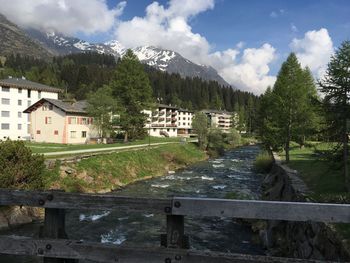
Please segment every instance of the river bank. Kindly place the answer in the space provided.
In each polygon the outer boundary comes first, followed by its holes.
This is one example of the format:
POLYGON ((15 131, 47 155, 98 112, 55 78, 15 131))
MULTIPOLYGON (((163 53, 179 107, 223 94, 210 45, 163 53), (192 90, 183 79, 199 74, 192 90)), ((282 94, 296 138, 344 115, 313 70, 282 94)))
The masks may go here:
MULTIPOLYGON (((229 194, 234 192, 241 196, 248 196, 252 199, 259 199, 261 194, 260 186, 263 178, 261 174, 255 173, 253 163, 260 150, 259 146, 244 146, 228 151, 222 156, 197 162, 187 166, 172 173, 150 179, 133 182, 112 192, 118 195, 133 197, 146 197, 162 198, 170 196, 184 196, 218 198, 224 198, 229 194)), ((140 213, 123 210, 104 211, 78 210, 67 210, 66 221, 66 231, 70 239, 108 243, 116 245, 150 247, 159 246, 160 242, 160 234, 166 233, 166 219, 164 214, 140 213)), ((253 234, 249 226, 231 218, 198 218, 186 217, 186 233, 190 238, 191 249, 262 255, 265 251, 253 241, 253 234)), ((37 236, 41 223, 24 225, 20 227, 3 233, 25 236, 37 236)), ((4 259, 0 257, 1 262, 11 263, 36 262, 38 261, 18 261, 8 257, 4 259)))

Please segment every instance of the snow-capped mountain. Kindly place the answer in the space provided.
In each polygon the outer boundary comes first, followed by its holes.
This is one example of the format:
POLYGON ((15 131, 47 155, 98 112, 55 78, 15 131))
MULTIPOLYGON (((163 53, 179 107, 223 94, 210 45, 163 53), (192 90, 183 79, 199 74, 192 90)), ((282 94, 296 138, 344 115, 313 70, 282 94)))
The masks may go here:
MULTIPOLYGON (((217 72, 214 68, 197 64, 183 57, 178 53, 173 51, 151 46, 141 46, 132 49, 141 62, 147 64, 160 70, 169 72, 170 73, 177 73, 184 77, 198 77, 207 80, 214 80, 223 85, 227 86, 229 85, 217 72)), ((116 40, 112 40, 104 43, 90 43, 74 37, 69 37, 58 33, 37 31, 39 30, 30 29, 25 31, 29 36, 38 41, 53 54, 62 55, 81 52, 92 51, 100 53, 111 54, 117 57, 121 57, 127 50, 121 43, 116 40)))

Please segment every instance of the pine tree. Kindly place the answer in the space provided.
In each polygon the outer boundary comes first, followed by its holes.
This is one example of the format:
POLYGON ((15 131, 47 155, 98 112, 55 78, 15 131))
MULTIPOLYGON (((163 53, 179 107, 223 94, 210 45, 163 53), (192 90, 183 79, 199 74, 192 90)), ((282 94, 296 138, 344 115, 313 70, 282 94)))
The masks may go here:
POLYGON ((333 55, 329 64, 325 75, 321 81, 319 81, 320 90, 324 95, 323 104, 330 118, 328 119, 329 131, 332 136, 338 143, 342 151, 344 175, 345 181, 348 191, 350 191, 350 181, 348 167, 348 149, 349 137, 350 107, 350 41, 344 41, 334 55, 333 55))
POLYGON ((113 91, 113 95, 120 101, 120 106, 125 109, 120 114, 120 124, 125 133, 124 141, 127 142, 129 137, 134 138, 141 137, 145 135, 144 127, 146 119, 146 116, 141 111, 145 109, 150 108, 153 101, 152 91, 148 77, 145 72, 142 65, 130 49, 129 49, 120 61, 116 69, 114 78, 110 85, 113 91))
POLYGON ((309 125, 299 118, 309 110, 311 110, 309 96, 311 88, 310 88, 308 83, 305 83, 305 79, 306 73, 302 69, 295 54, 291 53, 283 64, 279 72, 272 91, 272 105, 267 107, 272 107, 269 112, 272 114, 270 122, 270 129, 273 129, 276 139, 275 141, 276 145, 283 145, 286 155, 286 162, 288 163, 290 159, 289 153, 290 147, 290 142, 298 133, 298 128, 302 125, 309 125))

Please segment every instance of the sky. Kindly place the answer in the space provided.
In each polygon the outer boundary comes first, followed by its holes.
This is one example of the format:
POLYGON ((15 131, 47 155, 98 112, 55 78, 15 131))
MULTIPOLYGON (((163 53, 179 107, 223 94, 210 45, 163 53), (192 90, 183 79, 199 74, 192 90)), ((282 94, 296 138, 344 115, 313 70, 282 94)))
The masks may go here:
POLYGON ((302 66, 310 68, 315 78, 322 78, 331 56, 343 40, 350 40, 350 0, 197 0, 164 0, 160 1, 130 0, 123 1, 113 0, 0 0, 0 11, 12 21, 22 26, 56 31, 92 42, 103 42, 113 39, 120 41, 125 47, 134 47, 142 45, 150 45, 173 50, 196 63, 214 67, 226 81, 236 87, 259 95, 275 82, 278 71, 290 52, 295 52, 302 66))

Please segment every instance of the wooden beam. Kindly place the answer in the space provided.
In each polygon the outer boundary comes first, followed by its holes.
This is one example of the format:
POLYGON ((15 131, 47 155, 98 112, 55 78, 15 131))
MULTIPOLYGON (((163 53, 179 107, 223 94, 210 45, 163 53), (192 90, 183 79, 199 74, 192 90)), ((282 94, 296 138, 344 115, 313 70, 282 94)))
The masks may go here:
POLYGON ((2 254, 59 258, 65 258, 87 260, 103 263, 109 263, 113 262, 124 263, 145 263, 164 262, 169 263, 173 262, 186 263, 230 263, 234 262, 243 263, 270 262, 274 263, 278 262, 285 263, 319 263, 322 261, 283 258, 248 255, 193 251, 189 250, 158 248, 134 248, 97 243, 68 240, 41 240, 23 237, 0 236, 0 250, 2 254), (39 251, 44 253, 37 253, 39 251))
POLYGON ((78 209, 109 210, 124 209, 132 211, 150 211, 158 213, 164 213, 166 207, 170 209, 171 207, 171 199, 156 199, 158 198, 150 199, 151 198, 128 197, 118 196, 114 194, 94 194, 72 193, 68 193, 53 191, 45 191, 43 192, 33 191, 0 189, 0 205, 19 205, 35 207, 66 209, 78 209))
POLYGON ((332 222, 333 223, 350 223, 350 204, 337 204, 315 203, 267 201, 241 200, 214 199, 208 198, 200 198, 174 197, 172 209, 172 214, 176 215, 197 216, 208 216, 227 217, 253 219, 279 220, 298 221, 332 222))

